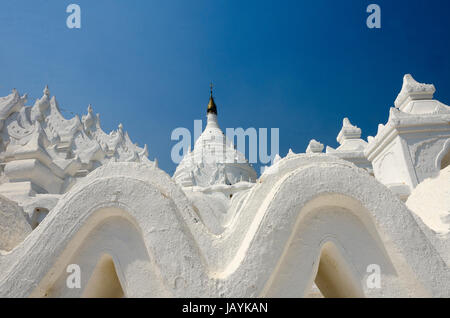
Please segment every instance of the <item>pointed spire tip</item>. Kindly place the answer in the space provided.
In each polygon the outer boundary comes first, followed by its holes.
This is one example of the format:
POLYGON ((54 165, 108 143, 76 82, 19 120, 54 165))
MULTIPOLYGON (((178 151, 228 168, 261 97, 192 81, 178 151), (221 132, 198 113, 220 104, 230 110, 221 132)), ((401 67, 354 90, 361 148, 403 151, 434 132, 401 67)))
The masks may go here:
POLYGON ((213 84, 211 81, 210 86, 210 97, 207 109, 207 114, 212 113, 217 115, 217 109, 213 96, 213 84))

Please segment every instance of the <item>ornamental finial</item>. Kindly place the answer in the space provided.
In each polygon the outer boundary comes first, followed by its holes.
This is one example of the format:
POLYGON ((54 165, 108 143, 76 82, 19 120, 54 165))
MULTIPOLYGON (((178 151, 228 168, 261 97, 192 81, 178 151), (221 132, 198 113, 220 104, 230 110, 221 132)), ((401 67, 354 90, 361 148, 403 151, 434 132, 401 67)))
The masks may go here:
POLYGON ((211 81, 210 86, 210 98, 209 103, 207 109, 207 114, 212 113, 217 115, 217 108, 214 101, 213 94, 213 84, 211 81))
POLYGON ((43 92, 45 96, 49 97, 50 95, 50 91, 48 85, 46 85, 43 92))

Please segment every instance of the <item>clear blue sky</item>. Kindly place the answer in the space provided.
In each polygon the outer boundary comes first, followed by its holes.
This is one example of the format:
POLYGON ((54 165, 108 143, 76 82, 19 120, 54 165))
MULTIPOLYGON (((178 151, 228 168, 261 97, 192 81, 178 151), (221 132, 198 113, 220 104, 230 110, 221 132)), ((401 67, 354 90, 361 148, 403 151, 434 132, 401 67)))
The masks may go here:
POLYGON ((22 93, 29 92, 29 104, 42 95, 43 85, 48 84, 63 108, 82 115, 90 102, 96 113, 100 113, 104 130, 108 132, 122 122, 134 142, 149 144, 150 159, 157 157, 161 168, 172 174, 175 168, 170 158, 170 150, 175 143, 170 140, 171 131, 178 126, 193 129, 193 119, 204 119, 209 92, 209 82, 214 80, 221 127, 278 127, 280 131, 280 154, 285 155, 290 147, 296 152, 303 152, 310 139, 314 138, 333 147, 337 146, 336 137, 346 116, 363 130, 363 137, 376 134, 378 123, 386 123, 389 109, 401 87, 403 74, 411 72, 418 81, 434 83, 437 89, 435 97, 450 105, 450 0, 394 0, 293 1, 181 0, 177 1, 121 0, 9 0, 0 0, 0 96, 6 96, 14 86, 22 93), (80 4, 82 11, 82 29, 72 31, 66 27, 66 6, 71 3, 80 4), (374 31, 366 27, 366 6, 371 3, 380 4, 382 12, 382 28, 374 31))

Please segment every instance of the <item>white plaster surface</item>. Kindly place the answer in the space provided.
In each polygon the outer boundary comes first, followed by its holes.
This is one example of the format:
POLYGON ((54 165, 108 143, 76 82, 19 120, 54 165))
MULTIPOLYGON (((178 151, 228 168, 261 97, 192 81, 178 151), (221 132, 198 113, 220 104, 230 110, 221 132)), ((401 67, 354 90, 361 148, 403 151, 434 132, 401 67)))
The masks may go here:
POLYGON ((31 231, 32 230, 30 225, 27 221, 24 213, 22 209, 14 202, 0 195, 0 253, 12 250, 16 245, 20 244, 31 231))
POLYGON ((447 236, 450 232, 450 166, 441 171, 439 175, 435 178, 431 178, 427 179, 417 186, 407 200, 406 204, 410 210, 417 214, 428 227, 440 235, 447 236))
POLYGON ((55 98, 50 98, 48 87, 33 107, 25 106, 26 98, 16 91, 0 100, 1 147, 0 152, 0 192, 9 198, 0 197, 0 297, 385 297, 450 297, 449 192, 450 108, 434 99, 435 86, 417 82, 407 74, 394 108, 390 109, 388 123, 380 124, 377 136, 361 140, 361 130, 345 118, 338 137, 339 147, 322 153, 324 145, 312 139, 305 154, 295 154, 291 149, 284 159, 278 155, 258 179, 251 166, 226 138, 219 126, 216 114, 208 112, 208 124, 192 150, 181 162, 172 178, 147 159, 147 149, 134 146, 122 127, 109 134, 104 133, 90 106, 87 115, 66 120, 61 114, 55 98), (70 264, 80 265, 81 273, 81 289, 66 288, 67 268, 70 264), (367 282, 370 275, 366 268, 374 264, 380 267, 381 288, 370 288, 367 282))
POLYGON ((255 171, 241 152, 237 151, 231 141, 229 141, 219 126, 216 114, 207 114, 207 124, 203 132, 196 141, 192 153, 191 151, 186 155, 178 166, 173 177, 177 182, 186 187, 195 186, 206 187, 214 185, 231 185, 242 181, 255 182, 257 175, 255 171))
MULTIPOLYGON (((365 172, 344 161, 323 155, 293 155, 280 161, 278 174, 264 175, 256 186, 252 188, 246 201, 223 233, 218 236, 210 232, 200 219, 181 189, 163 171, 140 164, 122 163, 108 164, 97 169, 65 195, 40 225, 23 242, 10 253, 1 257, 0 295, 14 297, 31 296, 78 296, 81 291, 67 289, 64 284, 66 264, 76 263, 86 269, 85 280, 89 279, 97 259, 106 253, 112 256, 125 296, 175 296, 180 297, 209 296, 283 296, 294 297, 307 295, 317 273, 319 261, 325 252, 324 269, 326 273, 328 258, 337 263, 351 283, 342 289, 337 288, 342 282, 332 280, 326 283, 337 289, 330 288, 328 295, 351 296, 384 296, 397 297, 410 296, 437 297, 448 296, 449 268, 422 232, 407 207, 388 190, 365 172), (365 289, 366 267, 371 263, 381 264, 384 288, 376 290, 365 289), (291 196, 294 190, 302 196, 291 196)), ((324 273, 324 281, 331 279, 324 273)))

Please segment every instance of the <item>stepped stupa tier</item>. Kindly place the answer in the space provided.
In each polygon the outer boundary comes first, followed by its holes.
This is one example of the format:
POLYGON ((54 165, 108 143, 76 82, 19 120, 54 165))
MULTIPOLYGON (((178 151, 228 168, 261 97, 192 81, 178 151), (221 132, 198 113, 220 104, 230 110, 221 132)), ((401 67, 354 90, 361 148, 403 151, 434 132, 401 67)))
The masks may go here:
POLYGON ((175 181, 185 187, 208 187, 216 185, 232 185, 241 182, 255 182, 257 175, 253 168, 242 153, 236 150, 234 145, 225 135, 219 126, 217 116, 217 108, 211 90, 210 98, 207 109, 207 124, 204 130, 197 140, 192 151, 189 150, 177 168, 173 177, 175 181))

